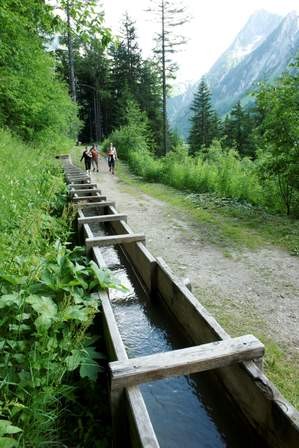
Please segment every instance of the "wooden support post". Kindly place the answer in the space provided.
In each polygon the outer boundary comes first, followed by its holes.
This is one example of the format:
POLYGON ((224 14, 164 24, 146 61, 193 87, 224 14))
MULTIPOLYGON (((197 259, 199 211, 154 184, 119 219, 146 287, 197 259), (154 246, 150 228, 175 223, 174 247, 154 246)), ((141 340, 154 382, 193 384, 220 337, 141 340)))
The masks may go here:
POLYGON ((100 237, 87 238, 85 241, 87 247, 91 247, 96 246, 100 247, 113 245, 120 244, 125 244, 135 242, 145 242, 145 235, 143 234, 125 234, 121 235, 115 235, 100 237))
POLYGON ((78 218, 78 222, 79 226, 83 224, 96 223, 100 223, 114 221, 119 221, 121 220, 126 221, 127 219, 127 215, 123 214, 109 214, 107 215, 102 215, 78 218))
POLYGON ((168 377, 186 375, 223 367, 246 360, 246 361, 263 356, 264 352, 264 346, 258 339, 251 335, 247 335, 236 338, 229 339, 173 351, 135 358, 124 361, 116 361, 109 364, 111 372, 112 389, 114 389, 126 387, 153 381, 168 377))

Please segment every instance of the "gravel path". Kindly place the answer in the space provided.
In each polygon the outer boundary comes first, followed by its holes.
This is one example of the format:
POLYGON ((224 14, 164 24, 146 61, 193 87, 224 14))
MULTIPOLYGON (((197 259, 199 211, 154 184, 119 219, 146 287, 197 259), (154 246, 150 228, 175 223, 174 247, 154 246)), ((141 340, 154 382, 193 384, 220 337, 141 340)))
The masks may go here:
POLYGON ((299 356, 299 259, 278 248, 268 246, 255 251, 241 250, 229 257, 214 245, 205 243, 202 233, 201 224, 180 209, 145 194, 135 186, 127 184, 109 173, 105 164, 101 161, 99 174, 92 173, 94 179, 108 200, 115 200, 118 212, 128 213, 128 223, 135 232, 144 232, 146 236, 146 245, 154 256, 162 256, 177 276, 188 277, 191 281, 194 294, 204 303, 210 302, 231 314, 232 319, 246 320, 247 315, 255 325, 249 331, 255 332, 257 327, 264 334, 271 337, 292 356, 299 356))

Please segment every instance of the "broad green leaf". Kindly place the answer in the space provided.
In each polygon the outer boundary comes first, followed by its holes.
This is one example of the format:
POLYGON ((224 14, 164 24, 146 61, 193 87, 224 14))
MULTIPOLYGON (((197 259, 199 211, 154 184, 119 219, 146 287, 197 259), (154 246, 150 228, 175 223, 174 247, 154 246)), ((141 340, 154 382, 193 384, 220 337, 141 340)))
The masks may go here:
MULTIPOLYGON (((1 436, 9 434, 14 434, 22 431, 22 429, 12 425, 12 423, 10 421, 1 419, 0 422, 0 434, 1 436)), ((2 446, 1 444, 0 446, 2 446)))
POLYGON ((52 319, 56 317, 57 313, 57 306, 53 300, 51 298, 42 296, 41 297, 33 295, 30 296, 25 299, 27 303, 31 304, 32 307, 37 313, 47 317, 48 319, 52 319))
POLYGON ((71 305, 73 306, 69 306, 65 309, 64 309, 62 314, 63 320, 77 320, 83 322, 84 322, 89 319, 90 312, 88 308, 79 306, 80 305, 71 305))
POLYGON ((15 305, 19 307, 21 303, 21 299, 19 295, 17 294, 8 294, 0 296, 0 309, 4 308, 5 307, 9 307, 13 305, 15 305))
POLYGON ((0 447, 3 448, 13 448, 18 446, 18 444, 16 440, 6 437, 0 437, 0 447))
POLYGON ((71 371, 75 370, 80 364, 82 356, 82 350, 72 350, 72 354, 68 356, 65 360, 66 364, 68 370, 71 371))
POLYGON ((80 370, 80 375, 82 378, 86 377, 95 382, 97 378, 98 373, 101 369, 100 368, 95 362, 89 361, 85 361, 81 363, 80 370))

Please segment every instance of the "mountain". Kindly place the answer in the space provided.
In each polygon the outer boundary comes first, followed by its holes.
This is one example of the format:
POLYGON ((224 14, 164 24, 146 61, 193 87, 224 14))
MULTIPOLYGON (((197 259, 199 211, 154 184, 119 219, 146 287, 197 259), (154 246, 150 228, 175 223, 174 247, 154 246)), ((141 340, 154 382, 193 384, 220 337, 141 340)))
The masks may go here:
POLYGON ((224 52, 212 67, 208 73, 207 77, 211 90, 226 77, 230 70, 239 64, 244 58, 258 47, 280 23, 283 17, 261 10, 251 16, 228 49, 224 52))
MULTIPOLYGON (((215 108, 220 115, 227 113, 237 101, 241 100, 245 101, 246 94, 253 90, 258 82, 264 80, 271 81, 283 72, 299 50, 299 25, 298 16, 294 11, 284 18, 262 11, 257 11, 248 21, 229 48, 219 58, 207 74, 206 78, 212 93, 212 100, 215 108)), ((190 106, 199 81, 182 94, 169 100, 169 120, 172 127, 177 129, 182 135, 187 136, 190 125, 190 106)))

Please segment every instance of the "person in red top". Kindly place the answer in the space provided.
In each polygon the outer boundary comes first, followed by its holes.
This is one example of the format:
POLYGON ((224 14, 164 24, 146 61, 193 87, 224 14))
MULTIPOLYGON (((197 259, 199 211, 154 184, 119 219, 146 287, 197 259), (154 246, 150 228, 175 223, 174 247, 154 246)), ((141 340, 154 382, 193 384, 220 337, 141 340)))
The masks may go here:
POLYGON ((95 145, 93 145, 91 149, 92 160, 91 161, 93 169, 93 171, 95 171, 99 172, 98 165, 98 152, 95 145))

